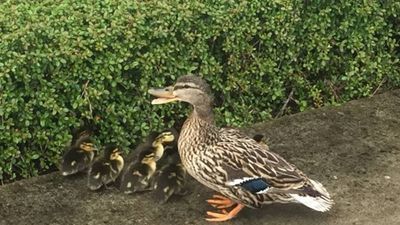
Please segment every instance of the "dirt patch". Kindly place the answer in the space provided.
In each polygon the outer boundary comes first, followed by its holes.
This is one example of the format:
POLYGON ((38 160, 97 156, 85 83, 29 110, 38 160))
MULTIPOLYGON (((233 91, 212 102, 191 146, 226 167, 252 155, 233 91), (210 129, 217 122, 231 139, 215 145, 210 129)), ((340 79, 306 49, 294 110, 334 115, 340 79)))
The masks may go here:
MULTIPOLYGON (((283 156, 296 165, 311 177, 323 183, 331 193, 335 202, 333 209, 327 213, 319 213, 300 205, 292 204, 273 204, 258 210, 246 209, 241 212, 238 217, 225 224, 301 224, 400 224, 400 172, 400 89, 370 98, 351 102, 339 107, 328 107, 318 110, 313 110, 261 124, 257 124, 244 130, 250 134, 262 133, 269 138, 270 148, 283 156)), ((191 179, 189 185, 191 194, 173 199, 167 204, 159 205, 151 193, 132 195, 125 195, 114 189, 92 192, 87 190, 85 176, 65 178, 55 173, 27 180, 20 181, 0 187, 0 224, 156 224, 211 224, 203 220, 206 210, 211 210, 204 200, 213 193, 191 179)))

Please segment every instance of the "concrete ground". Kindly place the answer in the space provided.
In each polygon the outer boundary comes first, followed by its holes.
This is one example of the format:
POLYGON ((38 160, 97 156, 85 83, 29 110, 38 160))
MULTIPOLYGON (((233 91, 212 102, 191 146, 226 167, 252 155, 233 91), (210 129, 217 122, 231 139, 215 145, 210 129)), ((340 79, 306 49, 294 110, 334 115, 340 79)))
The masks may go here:
MULTIPOLYGON (((255 125, 245 130, 248 134, 261 133, 265 134, 271 149, 295 164, 312 178, 320 181, 332 194, 335 204, 331 211, 324 213, 315 212, 301 205, 293 204, 273 204, 257 210, 245 209, 233 220, 221 224, 255 224, 259 225, 292 224, 304 225, 317 224, 364 224, 400 224, 400 89, 370 98, 350 102, 340 107, 327 107, 281 118, 270 122, 255 125)), ((174 197, 166 204, 160 205, 151 193, 125 195, 114 188, 97 192, 87 190, 85 176, 76 176, 69 178, 61 177, 59 173, 51 174, 0 186, 0 224, 135 224, 153 225, 158 224, 211 224, 204 220, 206 210, 212 210, 204 201, 214 193, 191 179, 188 186, 191 193, 182 197, 174 197)))

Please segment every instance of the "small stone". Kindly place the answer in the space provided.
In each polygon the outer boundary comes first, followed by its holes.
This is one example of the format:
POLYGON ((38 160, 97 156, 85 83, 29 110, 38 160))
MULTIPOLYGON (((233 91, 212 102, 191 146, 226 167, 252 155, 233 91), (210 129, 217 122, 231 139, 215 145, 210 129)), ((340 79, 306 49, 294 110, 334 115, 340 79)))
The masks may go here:
POLYGON ((392 178, 389 176, 384 176, 384 179, 388 180, 392 178))
POLYGON ((395 198, 393 197, 385 197, 385 201, 386 200, 390 201, 395 202, 395 198))
POLYGON ((334 174, 333 179, 337 180, 339 178, 335 175, 334 174))

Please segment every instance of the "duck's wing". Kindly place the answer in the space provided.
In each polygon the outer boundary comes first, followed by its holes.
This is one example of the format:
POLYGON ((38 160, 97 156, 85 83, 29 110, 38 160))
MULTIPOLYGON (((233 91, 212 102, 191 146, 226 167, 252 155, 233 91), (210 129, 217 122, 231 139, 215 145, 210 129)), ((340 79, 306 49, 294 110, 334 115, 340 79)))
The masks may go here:
POLYGON ((221 166, 226 171, 227 177, 226 185, 231 186, 240 186, 254 193, 279 192, 285 192, 298 189, 304 186, 308 179, 301 171, 277 154, 270 151, 265 144, 260 144, 251 138, 241 133, 237 129, 223 128, 220 131, 220 138, 216 146, 215 151, 219 153, 224 160, 221 166))

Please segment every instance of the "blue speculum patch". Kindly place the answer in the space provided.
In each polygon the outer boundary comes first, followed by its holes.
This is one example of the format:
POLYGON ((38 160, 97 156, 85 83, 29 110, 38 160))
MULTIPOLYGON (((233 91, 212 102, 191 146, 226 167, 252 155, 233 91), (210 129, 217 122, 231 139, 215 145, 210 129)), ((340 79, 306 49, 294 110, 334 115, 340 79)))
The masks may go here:
POLYGON ((240 186, 253 193, 255 193, 265 191, 269 188, 269 186, 264 179, 260 178, 256 178, 256 179, 249 180, 244 182, 240 184, 240 186))

